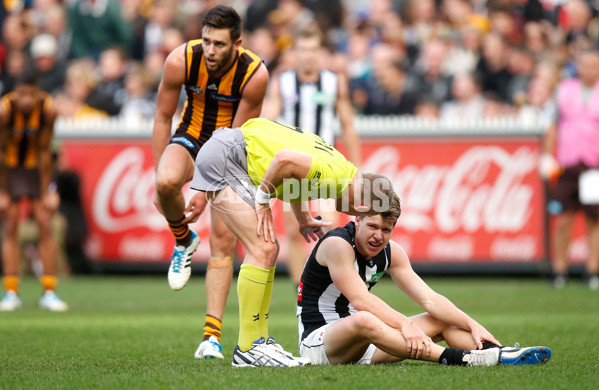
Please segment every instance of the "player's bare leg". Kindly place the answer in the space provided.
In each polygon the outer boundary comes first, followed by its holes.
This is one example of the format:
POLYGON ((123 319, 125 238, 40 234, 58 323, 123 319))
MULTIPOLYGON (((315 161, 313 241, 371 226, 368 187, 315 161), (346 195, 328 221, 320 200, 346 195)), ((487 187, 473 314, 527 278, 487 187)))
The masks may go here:
POLYGON ((572 212, 565 212, 557 217, 557 222, 553 236, 554 254, 552 261, 552 263, 554 278, 553 283, 555 288, 560 288, 564 287, 566 281, 565 278, 568 272, 568 249, 570 242, 571 234, 574 222, 575 214, 572 212))
POLYGON ((206 289, 207 313, 205 321, 203 339, 195 353, 195 357, 199 359, 212 358, 223 358, 220 342, 223 317, 226 303, 232 280, 233 270, 233 254, 236 241, 235 237, 232 232, 228 229, 215 210, 211 210, 211 231, 210 240, 211 256, 207 266, 205 287, 206 289))
POLYGON ((15 310, 22 306, 22 302, 18 296, 19 274, 19 248, 17 239, 17 235, 19 216, 19 204, 15 202, 10 202, 4 211, 3 226, 2 254, 3 276, 3 282, 6 293, 4 294, 0 303, 0 311, 10 311, 15 310))
POLYGON ((39 232, 39 252, 43 267, 43 274, 40 280, 44 292, 39 302, 40 307, 52 311, 67 311, 68 305, 58 297, 55 291, 57 283, 56 272, 56 243, 53 235, 51 219, 52 213, 45 208, 40 201, 33 201, 33 212, 39 232))
POLYGON ((587 219, 587 230, 589 254, 587 259, 585 281, 587 285, 590 289, 595 290, 599 288, 599 279, 598 275, 599 271, 599 222, 595 220, 587 219))
MULTIPOLYGON (((326 331, 324 340, 325 349, 329 362, 333 364, 356 362, 363 356, 370 344, 376 345, 384 354, 375 354, 372 359, 373 363, 397 361, 410 358, 407 350, 406 341, 400 331, 389 326, 369 312, 359 312, 334 322, 326 331)), ((433 343, 430 356, 423 354, 419 359, 434 362, 438 361, 444 348, 433 343)))
POLYGON ((170 144, 166 148, 160 160, 156 173, 156 194, 158 206, 168 222, 170 230, 175 238, 175 247, 168 273, 169 284, 173 290, 180 290, 185 286, 191 275, 191 257, 199 244, 199 236, 189 228, 187 224, 181 223, 184 217, 185 201, 182 191, 183 185, 192 179, 194 167, 194 162, 188 152, 182 146, 175 144, 170 144))
POLYGON ((271 269, 275 264, 278 251, 278 243, 267 241, 256 233, 257 219, 254 208, 244 201, 231 187, 228 186, 218 192, 209 194, 213 210, 217 210, 218 214, 229 229, 245 245, 246 253, 238 278, 237 289, 239 301, 239 308, 240 326, 238 344, 234 351, 233 366, 245 367, 264 359, 280 362, 284 366, 299 366, 299 362, 290 358, 272 344, 268 344, 261 332, 267 327, 265 314, 269 312, 270 300, 266 295, 268 281, 271 269))

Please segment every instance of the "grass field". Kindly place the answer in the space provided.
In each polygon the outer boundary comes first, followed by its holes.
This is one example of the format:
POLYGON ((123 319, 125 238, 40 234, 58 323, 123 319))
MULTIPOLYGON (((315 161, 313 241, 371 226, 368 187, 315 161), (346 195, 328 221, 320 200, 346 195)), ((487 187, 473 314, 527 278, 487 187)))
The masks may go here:
MULTIPOLYGON (((38 310, 39 288, 36 280, 26 278, 20 287, 24 308, 14 313, 0 313, 0 389, 152 389, 157 388, 188 389, 388 389, 449 389, 454 388, 509 389, 599 389, 599 292, 592 292, 573 281, 562 291, 554 291, 542 280, 504 279, 450 279, 424 278, 432 287, 449 298, 485 326, 504 344, 547 345, 553 350, 553 358, 545 366, 497 367, 447 367, 430 363, 412 362, 375 366, 310 367, 287 369, 236 369, 231 366, 231 354, 237 338, 237 299, 234 285, 229 300, 223 328, 224 361, 197 361, 192 356, 200 340, 205 308, 203 278, 194 277, 185 289, 179 292, 170 292, 165 277, 97 277, 64 279, 59 287, 59 294, 71 305, 68 313, 49 313, 38 310)), ((295 292, 287 278, 277 275, 270 321, 271 334, 287 349, 297 353, 297 324, 295 316, 295 292)), ((387 279, 383 279, 372 291, 409 316, 421 312, 387 279)))

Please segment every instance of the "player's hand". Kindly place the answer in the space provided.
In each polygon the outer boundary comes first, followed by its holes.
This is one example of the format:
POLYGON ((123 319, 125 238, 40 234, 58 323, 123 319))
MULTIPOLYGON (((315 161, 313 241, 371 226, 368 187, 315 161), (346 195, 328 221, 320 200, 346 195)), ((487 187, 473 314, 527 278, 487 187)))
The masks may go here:
POLYGON ((8 209, 10 205, 11 201, 10 197, 6 191, 2 190, 1 192, 0 190, 0 216, 4 217, 4 216, 8 209))
POLYGON ((190 224, 196 222, 204 210, 207 204, 207 194, 199 190, 190 200, 186 207, 184 211, 184 218, 180 224, 190 224))
POLYGON ((255 201, 255 209, 258 221, 257 224, 257 228, 256 232, 258 236, 263 236, 265 242, 270 241, 274 243, 276 239, 274 228, 274 222, 273 218, 272 211, 269 204, 260 204, 255 201))
POLYGON ((540 158, 538 167, 540 176, 545 180, 555 180, 560 176, 562 169, 558 162, 551 154, 547 153, 543 153, 540 158))
POLYGON ((489 332, 481 325, 477 323, 472 328, 471 333, 474 340, 476 344, 477 349, 483 349, 482 341, 487 341, 495 344, 500 346, 502 345, 499 341, 495 339, 493 335, 489 332))
POLYGON ((424 356, 431 356, 433 342, 431 338, 426 335, 420 328, 410 321, 406 326, 402 327, 401 331, 406 341, 406 353, 413 359, 420 359, 424 356))
POLYGON ((41 203, 44 208, 49 212, 51 213, 55 212, 58 208, 60 204, 60 197, 57 192, 48 192, 44 194, 43 194, 41 198, 41 203))
POLYGON ((331 225, 331 222, 326 221, 322 221, 320 215, 314 218, 310 218, 305 221, 299 222, 299 229, 306 242, 309 243, 312 241, 316 242, 325 234, 323 229, 331 225))

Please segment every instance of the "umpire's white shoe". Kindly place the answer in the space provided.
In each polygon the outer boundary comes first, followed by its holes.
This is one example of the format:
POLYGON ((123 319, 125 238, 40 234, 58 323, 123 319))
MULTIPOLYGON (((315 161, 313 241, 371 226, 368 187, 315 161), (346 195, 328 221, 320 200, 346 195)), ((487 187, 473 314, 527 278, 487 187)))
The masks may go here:
POLYGON ((7 291, 3 296, 0 302, 0 311, 14 311, 22 306, 22 302, 21 300, 15 291, 7 291))
POLYGON ((222 347, 218 340, 215 336, 210 336, 209 339, 202 342, 200 344, 194 355, 196 359, 210 359, 214 358, 219 359, 223 359, 224 357, 221 352, 222 352, 222 347))
POLYGON ((465 359, 467 359, 467 366, 494 366, 499 364, 500 349, 496 347, 483 350, 475 350, 469 351, 469 353, 465 355, 465 359))
POLYGON ((241 351, 238 346, 236 346, 233 354, 233 360, 232 365, 235 367, 297 367, 301 365, 296 359, 290 359, 276 348, 271 345, 267 344, 265 339, 262 337, 254 342, 251 349, 247 351, 241 351))
POLYGON ((168 278, 169 286, 174 290, 181 290, 187 283, 191 275, 191 259, 192 255, 196 250, 200 242, 199 236, 192 230, 190 230, 192 236, 192 240, 189 246, 186 247, 175 245, 173 254, 171 257, 171 262, 168 273, 168 278))
POLYGON ((275 339, 273 337, 269 337, 267 341, 267 344, 276 349, 285 356, 290 359, 293 359, 298 361, 300 366, 308 365, 312 364, 308 358, 299 356, 300 357, 293 356, 293 354, 285 350, 284 349, 280 344, 276 343, 275 339))
POLYGON ((40 299, 39 304, 40 308, 51 311, 56 312, 63 312, 68 310, 68 306, 65 302, 61 300, 55 292, 50 290, 46 290, 40 299))

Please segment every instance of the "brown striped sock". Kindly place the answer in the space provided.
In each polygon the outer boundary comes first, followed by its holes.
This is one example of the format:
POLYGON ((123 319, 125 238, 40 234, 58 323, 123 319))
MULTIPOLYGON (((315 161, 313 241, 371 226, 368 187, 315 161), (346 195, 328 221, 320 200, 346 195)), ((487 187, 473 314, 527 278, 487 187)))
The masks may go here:
POLYGON ((177 221, 168 221, 168 226, 176 240, 176 245, 178 245, 186 247, 190 245, 192 237, 189 228, 187 224, 183 224, 180 222, 184 219, 182 218, 177 221))
POLYGON ((222 323, 220 320, 215 317, 210 315, 206 315, 205 319, 204 334, 203 340, 208 340, 210 336, 215 336, 220 342, 222 323))

